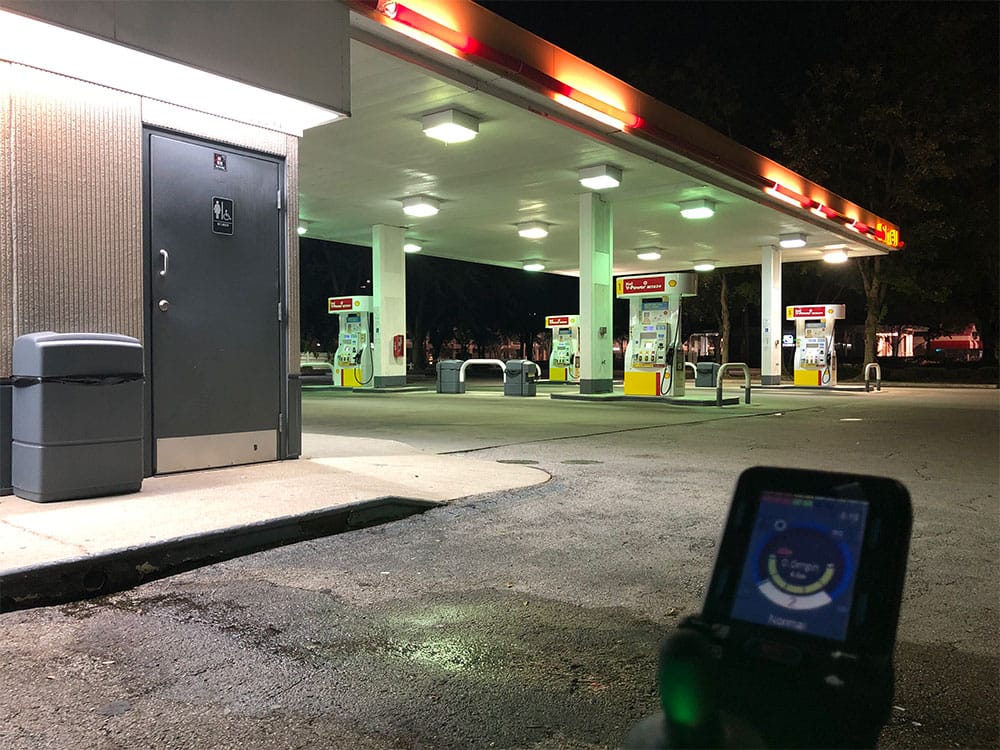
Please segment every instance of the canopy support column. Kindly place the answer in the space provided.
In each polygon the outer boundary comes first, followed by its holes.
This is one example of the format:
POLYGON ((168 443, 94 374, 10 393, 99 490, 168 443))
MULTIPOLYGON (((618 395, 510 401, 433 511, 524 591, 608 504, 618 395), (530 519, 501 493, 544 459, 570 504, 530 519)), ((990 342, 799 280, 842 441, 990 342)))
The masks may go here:
POLYGON ((770 245, 761 246, 761 379, 761 385, 780 385, 781 376, 783 309, 782 304, 782 252, 780 248, 770 245))
POLYGON ((613 235, 612 204, 598 193, 580 194, 579 230, 580 276, 581 351, 580 394, 612 393, 613 389, 613 290, 612 285, 613 235))
POLYGON ((406 300, 405 277, 404 228, 385 225, 374 225, 372 229, 373 308, 374 312, 373 336, 374 388, 406 386, 406 300), (402 336, 401 355, 394 355, 394 340, 395 336, 402 336))

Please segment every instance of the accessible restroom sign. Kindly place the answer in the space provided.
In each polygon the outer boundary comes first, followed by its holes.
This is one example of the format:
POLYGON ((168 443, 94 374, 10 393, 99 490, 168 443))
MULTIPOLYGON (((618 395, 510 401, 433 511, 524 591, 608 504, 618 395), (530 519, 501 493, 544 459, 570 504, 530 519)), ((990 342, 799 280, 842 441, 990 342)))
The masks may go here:
POLYGON ((213 219, 213 233, 225 235, 232 235, 234 228, 234 200, 215 196, 212 199, 213 203, 212 207, 213 219))

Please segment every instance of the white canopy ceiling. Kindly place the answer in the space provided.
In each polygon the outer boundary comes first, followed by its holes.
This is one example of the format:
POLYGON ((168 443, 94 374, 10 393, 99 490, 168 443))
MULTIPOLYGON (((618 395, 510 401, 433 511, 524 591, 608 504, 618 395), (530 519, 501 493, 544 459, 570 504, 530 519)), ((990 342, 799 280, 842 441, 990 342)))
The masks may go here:
POLYGON ((529 93, 515 92, 507 81, 491 85, 488 74, 475 81, 456 63, 453 73, 417 64, 404 49, 393 54, 371 45, 387 46, 358 30, 351 42, 352 113, 349 119, 306 131, 300 145, 300 218, 309 223, 307 236, 370 247, 372 224, 404 225, 429 255, 516 268, 529 259, 542 259, 548 271, 576 276, 579 267, 578 234, 579 194, 584 191, 576 176, 579 168, 608 162, 624 169, 623 186, 603 193, 613 204, 615 274, 689 270, 697 259, 713 259, 719 267, 759 264, 763 245, 777 245, 780 234, 800 231, 808 237, 805 248, 784 251, 784 261, 819 260, 827 246, 844 245, 852 257, 884 252, 838 224, 793 208, 787 211, 763 194, 711 170, 601 126, 596 128, 553 117, 551 109, 534 104, 529 93), (457 108, 480 119, 479 136, 470 142, 448 145, 424 136, 421 116, 449 108, 457 108), (402 198, 423 193, 441 201, 440 213, 432 217, 414 220, 402 213, 402 198), (677 203, 694 198, 710 198, 718 204, 715 216, 704 220, 682 219, 677 203), (538 219, 551 225, 548 238, 527 241, 516 234, 515 223, 538 219), (652 246, 663 248, 660 261, 638 261, 635 249, 652 246))

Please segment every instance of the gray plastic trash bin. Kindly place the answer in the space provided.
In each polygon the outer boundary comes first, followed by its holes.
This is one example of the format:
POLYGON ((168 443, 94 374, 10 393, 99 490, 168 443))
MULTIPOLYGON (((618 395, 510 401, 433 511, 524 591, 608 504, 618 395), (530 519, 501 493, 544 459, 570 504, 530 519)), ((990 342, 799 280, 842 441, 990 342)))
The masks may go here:
POLYGON ((509 360, 505 363, 506 379, 504 386, 504 396, 536 396, 536 386, 537 370, 534 362, 527 360, 509 360))
POLYGON ((441 360, 436 363, 437 385, 437 392, 442 393, 457 394, 466 392, 465 383, 459 380, 461 367, 463 363, 461 360, 441 360))
POLYGON ((14 494, 26 499, 43 502, 139 491, 143 475, 143 349, 137 339, 112 334, 39 332, 18 337, 13 346, 12 449, 12 482, 14 494))
POLYGON ((714 362, 696 362, 695 387, 716 387, 718 372, 720 365, 714 362))

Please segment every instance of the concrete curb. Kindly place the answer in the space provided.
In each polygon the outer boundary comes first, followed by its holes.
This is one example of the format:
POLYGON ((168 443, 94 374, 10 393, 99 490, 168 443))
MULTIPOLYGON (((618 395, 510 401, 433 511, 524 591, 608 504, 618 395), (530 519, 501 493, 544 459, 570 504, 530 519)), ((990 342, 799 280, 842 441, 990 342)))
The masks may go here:
POLYGON ((223 529, 206 534, 196 534, 140 546, 62 561, 49 565, 11 570, 0 574, 0 613, 65 603, 122 591, 146 582, 275 547, 337 534, 399 520, 446 504, 434 501, 397 497, 382 497, 367 501, 223 529))

